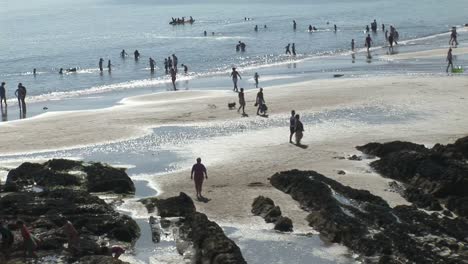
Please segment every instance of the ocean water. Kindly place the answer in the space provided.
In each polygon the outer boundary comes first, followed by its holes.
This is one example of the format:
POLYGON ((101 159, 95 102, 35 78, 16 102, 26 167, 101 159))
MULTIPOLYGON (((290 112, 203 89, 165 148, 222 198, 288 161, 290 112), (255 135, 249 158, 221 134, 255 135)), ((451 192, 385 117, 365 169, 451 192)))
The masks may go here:
MULTIPOLYGON (((193 80, 217 77, 229 86, 229 69, 234 66, 238 67, 245 80, 245 85, 252 83, 251 77, 257 70, 260 74, 262 83, 273 84, 275 76, 339 71, 347 67, 357 74, 375 70, 394 72, 402 69, 377 61, 371 66, 357 63, 353 65, 348 57, 341 62, 339 56, 348 53, 351 39, 355 39, 357 48, 362 48, 365 36, 364 27, 375 19, 389 27, 390 23, 397 27, 401 40, 413 40, 448 32, 452 26, 460 26, 468 22, 466 16, 468 5, 465 0, 441 1, 434 0, 396 1, 350 0, 310 1, 188 1, 136 0, 44 0, 38 1, 16 0, 0 0, 0 81, 6 81, 8 98, 12 98, 18 82, 22 82, 28 89, 28 101, 60 100, 72 96, 87 96, 98 93, 145 88, 147 92, 169 89, 167 76, 163 73, 163 59, 174 53, 179 57, 179 65, 183 63, 189 66, 189 76, 179 76, 183 88, 189 89, 212 88, 225 89, 226 87, 193 80), (270 68, 292 60, 283 54, 286 44, 296 42, 298 55, 296 61, 314 59, 308 67, 297 66, 270 68), (193 16, 196 21, 193 25, 173 26, 168 24, 171 17, 193 16), (107 65, 109 58, 114 66, 111 74, 105 70, 101 75, 98 69, 98 60, 102 57, 107 65), (236 53, 235 46, 238 41, 247 43, 247 52, 236 53), (150 74, 148 60, 150 56, 156 60, 157 68, 155 74, 150 74), (79 72, 58 75, 59 68, 70 68, 77 67, 79 72), (131 56, 136 48, 141 54, 141 58, 137 63, 131 56), (309 24, 318 28, 318 32, 310 33, 306 30, 309 24), (119 53, 124 48, 130 56, 121 60, 119 53), (297 31, 292 30, 292 19, 298 21, 297 31), (338 33, 332 30, 334 24, 338 25, 338 33), (37 76, 32 75, 33 68, 37 68, 37 76), (255 24, 259 26, 258 32, 253 31, 255 24), (244 17, 253 18, 245 22, 244 17), (202 36, 206 29, 208 36, 202 36)), ((443 34, 438 38, 429 38, 414 42, 401 42, 409 47, 426 48, 447 47, 448 36, 443 34)), ((384 33, 380 31, 373 35, 376 46, 384 45, 384 33)), ((424 71, 440 71, 440 67, 424 71)))

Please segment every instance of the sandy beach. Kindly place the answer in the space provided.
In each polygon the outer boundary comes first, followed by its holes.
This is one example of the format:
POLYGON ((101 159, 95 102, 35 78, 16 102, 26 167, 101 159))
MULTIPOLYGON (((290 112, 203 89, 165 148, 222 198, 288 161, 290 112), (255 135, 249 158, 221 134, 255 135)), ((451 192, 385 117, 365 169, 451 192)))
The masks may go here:
MULTIPOLYGON (((215 138, 211 141, 201 142, 187 146, 193 153, 198 153, 208 165, 209 178, 204 187, 205 196, 211 200, 207 203, 197 202, 197 208, 214 220, 223 223, 248 225, 252 223, 251 204, 255 196, 262 195, 272 198, 282 209, 284 215, 291 217, 297 231, 312 232, 305 220, 306 213, 287 195, 271 187, 267 179, 277 172, 291 169, 314 170, 355 188, 365 189, 387 200, 392 206, 407 203, 401 196, 388 190, 388 181, 371 171, 367 164, 370 160, 356 161, 336 158, 359 154, 353 147, 374 141, 407 140, 430 145, 437 142, 446 143, 466 133, 468 124, 461 121, 468 110, 466 77, 439 77, 417 78, 402 76, 394 77, 359 79, 338 79, 314 81, 264 89, 265 99, 270 108, 270 118, 284 118, 284 129, 267 129, 259 131, 247 131, 241 135, 215 138), (406 122, 385 122, 356 127, 351 123, 336 123, 333 130, 319 126, 306 127, 303 143, 309 147, 304 149, 288 143, 288 117, 290 109, 294 109, 299 113, 317 113, 339 109, 371 107, 387 106, 395 111, 394 115, 403 115, 407 112, 415 113, 416 117, 406 122), (346 171, 346 175, 337 175, 338 170, 346 171)), ((107 109, 85 111, 50 113, 22 121, 9 122, 0 126, 0 143, 4 154, 35 152, 116 141, 142 136, 154 127, 171 124, 199 124, 232 121, 243 118, 235 111, 227 108, 227 102, 237 101, 237 94, 230 91, 181 91, 147 95, 125 99, 121 104, 107 109)), ((189 179, 189 170, 153 177, 151 184, 162 192, 161 197, 175 196, 182 191, 195 196, 193 184, 189 179)), ((257 117, 253 106, 256 90, 249 90, 246 94, 248 119, 264 119, 257 117)))

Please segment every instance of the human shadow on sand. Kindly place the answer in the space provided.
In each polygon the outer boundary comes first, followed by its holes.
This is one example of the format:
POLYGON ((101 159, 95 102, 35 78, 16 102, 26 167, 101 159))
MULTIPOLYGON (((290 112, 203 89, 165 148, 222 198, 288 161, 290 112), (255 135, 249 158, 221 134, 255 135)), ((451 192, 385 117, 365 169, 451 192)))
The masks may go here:
POLYGON ((208 203, 210 200, 211 202, 211 199, 201 196, 202 197, 198 197, 197 200, 201 202, 208 203))
POLYGON ((295 145, 295 146, 303 149, 307 149, 308 147, 308 145, 300 144, 296 144, 292 142, 290 143, 294 145, 295 145))

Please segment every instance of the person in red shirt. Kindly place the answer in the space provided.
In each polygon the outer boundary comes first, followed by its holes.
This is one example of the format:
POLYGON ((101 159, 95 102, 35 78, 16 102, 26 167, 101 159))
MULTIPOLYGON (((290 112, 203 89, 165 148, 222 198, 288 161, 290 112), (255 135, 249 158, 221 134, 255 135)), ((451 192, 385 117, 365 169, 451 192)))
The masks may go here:
POLYGON ((206 167, 201 163, 201 158, 197 158, 197 163, 193 165, 191 173, 191 180, 194 179, 197 196, 198 199, 202 199, 203 197, 201 193, 202 191, 202 186, 204 179, 208 179, 206 167))
POLYGON ((17 226, 21 229, 21 233, 23 240, 25 256, 27 251, 27 256, 31 256, 32 257, 37 258, 37 253, 36 255, 35 251, 37 248, 37 240, 30 232, 26 226, 23 221, 17 221, 17 226))

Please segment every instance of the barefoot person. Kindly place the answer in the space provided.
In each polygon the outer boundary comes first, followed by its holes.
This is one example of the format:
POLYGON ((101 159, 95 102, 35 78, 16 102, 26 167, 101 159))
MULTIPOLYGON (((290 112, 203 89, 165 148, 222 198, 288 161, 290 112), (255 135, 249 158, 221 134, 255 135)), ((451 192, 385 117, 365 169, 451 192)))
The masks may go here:
POLYGON ((259 80, 259 76, 258 72, 255 72, 254 77, 255 84, 256 88, 258 88, 259 80))
POLYGON ((234 68, 233 66, 231 75, 233 82, 234 86, 233 91, 238 92, 237 81, 238 83, 238 78, 241 79, 242 79, 240 74, 237 71, 235 67, 234 68))
POLYGON ((452 48, 449 48, 449 50, 447 56, 448 66, 447 64, 446 72, 448 73, 449 68, 450 66, 453 71, 453 63, 452 48))
POLYGON ((171 79, 173 86, 174 90, 178 90, 176 88, 176 83, 175 85, 176 79, 176 70, 173 68, 171 68, 170 71, 171 79))
POLYGON ((303 137, 303 132, 304 130, 302 122, 300 121, 300 117, 298 113, 296 116, 295 114, 295 133, 296 145, 300 145, 300 142, 303 137))
POLYGON ((261 115, 260 114, 261 111, 264 115, 265 113, 263 105, 265 104, 263 92, 263 88, 260 88, 259 92, 257 94, 255 106, 257 106, 257 115, 261 115))
POLYGON ((2 109, 3 107, 3 103, 5 104, 5 108, 7 106, 6 95, 5 82, 2 82, 0 88, 0 105, 2 109))
POLYGON ((21 235, 23 239, 24 252, 26 256, 37 258, 37 254, 35 252, 37 248, 37 240, 30 232, 26 226, 23 221, 17 221, 16 225, 20 228, 21 232, 21 235))
POLYGON ((244 89, 242 88, 240 88, 240 91, 238 95, 239 101, 239 105, 240 105, 237 111, 238 113, 242 108, 242 113, 243 115, 247 114, 245 112, 245 106, 246 102, 245 104, 244 89))
POLYGON ((372 39, 370 35, 371 34, 368 34, 365 40, 365 45, 367 48, 367 52, 370 53, 371 44, 373 43, 372 39))
POLYGON ((295 132, 296 124, 295 114, 295 110, 293 110, 291 111, 290 124, 290 133, 289 142, 292 143, 292 138, 295 132))
POLYGON ((202 186, 204 179, 208 179, 206 167, 201 163, 201 158, 197 158, 197 163, 193 165, 191 172, 191 180, 193 179, 195 183, 195 185, 197 197, 199 199, 203 198, 202 193, 201 195, 202 190, 202 186))

